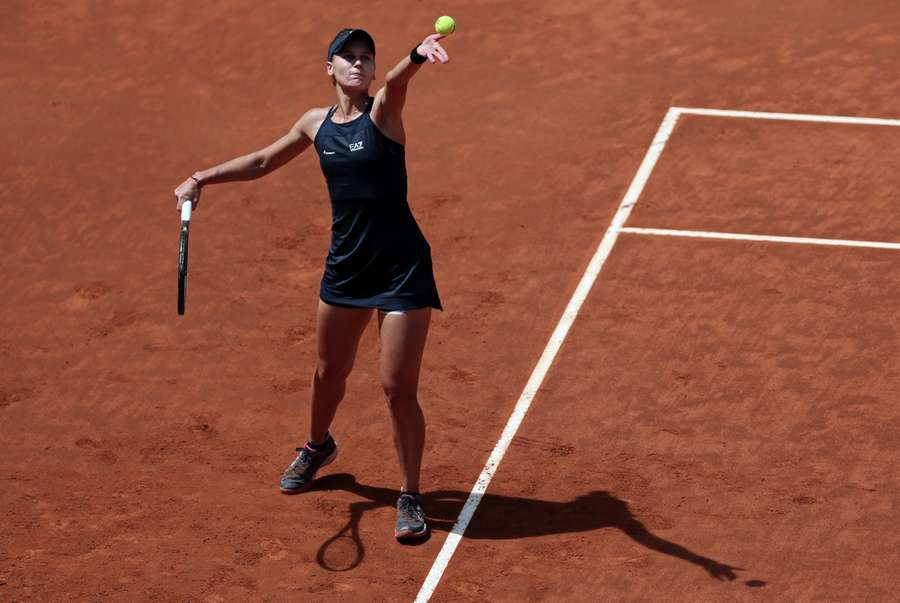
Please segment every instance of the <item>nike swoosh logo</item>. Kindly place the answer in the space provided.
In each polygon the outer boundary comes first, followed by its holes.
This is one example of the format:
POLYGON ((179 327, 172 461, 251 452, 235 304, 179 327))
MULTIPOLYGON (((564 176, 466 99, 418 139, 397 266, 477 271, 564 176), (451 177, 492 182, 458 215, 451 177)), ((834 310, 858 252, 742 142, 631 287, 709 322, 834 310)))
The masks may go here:
POLYGON ((336 153, 334 151, 330 152, 326 150, 323 150, 323 153, 326 155, 332 155, 336 153))

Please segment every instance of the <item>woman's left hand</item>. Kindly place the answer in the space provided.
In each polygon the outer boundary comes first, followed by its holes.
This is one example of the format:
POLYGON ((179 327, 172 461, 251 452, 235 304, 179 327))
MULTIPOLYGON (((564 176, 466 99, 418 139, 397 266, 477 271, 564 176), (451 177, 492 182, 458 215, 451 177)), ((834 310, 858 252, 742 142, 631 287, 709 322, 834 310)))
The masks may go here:
POLYGON ((421 44, 417 47, 416 51, 419 55, 427 58, 432 63, 440 62, 445 63, 449 61, 449 57, 446 51, 438 41, 445 37, 444 35, 435 33, 426 37, 421 44))

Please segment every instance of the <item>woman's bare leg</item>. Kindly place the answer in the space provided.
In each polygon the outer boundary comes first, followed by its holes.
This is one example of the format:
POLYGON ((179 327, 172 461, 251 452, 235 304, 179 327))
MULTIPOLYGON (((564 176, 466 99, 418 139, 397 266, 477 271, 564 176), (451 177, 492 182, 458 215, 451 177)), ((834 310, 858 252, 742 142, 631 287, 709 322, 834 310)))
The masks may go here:
POLYGON ((359 342, 373 311, 369 309, 354 309, 331 306, 319 300, 317 315, 317 339, 318 361, 311 388, 311 396, 309 441, 317 443, 324 440, 338 407, 346 392, 346 380, 352 370, 359 342))
POLYGON ((390 409, 394 431, 394 440, 403 477, 402 491, 419 492, 419 478, 425 438, 425 421, 417 396, 419 374, 430 322, 431 308, 426 308, 398 313, 379 313, 380 351, 380 376, 390 409))

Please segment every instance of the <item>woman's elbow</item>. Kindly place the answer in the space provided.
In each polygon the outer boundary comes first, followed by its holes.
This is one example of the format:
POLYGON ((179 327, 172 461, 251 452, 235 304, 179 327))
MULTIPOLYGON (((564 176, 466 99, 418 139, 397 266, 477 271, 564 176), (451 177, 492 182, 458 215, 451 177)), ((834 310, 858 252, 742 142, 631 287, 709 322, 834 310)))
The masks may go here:
POLYGON ((249 170, 250 176, 254 178, 262 176, 269 172, 273 167, 273 163, 272 158, 263 153, 256 153, 250 156, 249 170))

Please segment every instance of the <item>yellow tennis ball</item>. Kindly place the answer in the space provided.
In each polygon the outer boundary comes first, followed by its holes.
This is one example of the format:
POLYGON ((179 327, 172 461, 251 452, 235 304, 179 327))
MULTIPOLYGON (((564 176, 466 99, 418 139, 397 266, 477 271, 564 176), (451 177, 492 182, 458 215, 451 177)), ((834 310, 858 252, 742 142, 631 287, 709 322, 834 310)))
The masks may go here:
POLYGON ((449 35, 453 33, 455 29, 455 22, 453 18, 449 16, 441 16, 436 20, 435 25, 435 29, 437 33, 444 35, 449 35))

